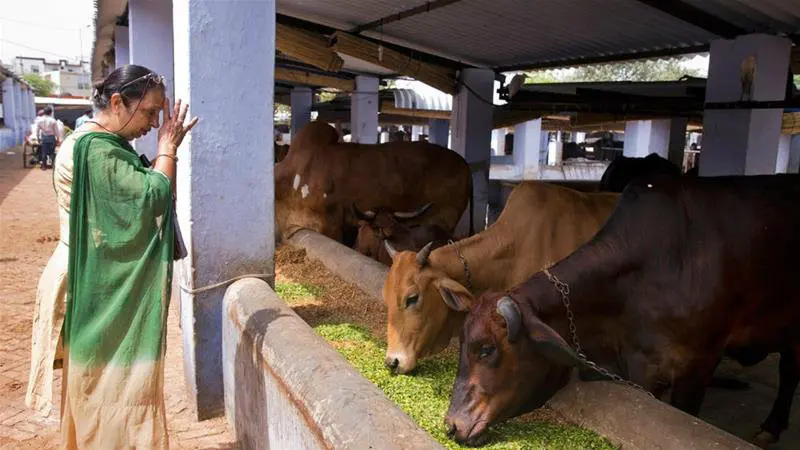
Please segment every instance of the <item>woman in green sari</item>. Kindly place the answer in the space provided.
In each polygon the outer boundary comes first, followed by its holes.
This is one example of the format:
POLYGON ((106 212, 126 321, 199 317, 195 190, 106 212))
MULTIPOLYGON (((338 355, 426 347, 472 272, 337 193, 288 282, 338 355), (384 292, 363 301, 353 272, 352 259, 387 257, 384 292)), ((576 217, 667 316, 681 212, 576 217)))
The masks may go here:
MULTIPOLYGON (((51 297, 58 303, 58 291, 66 294, 63 324, 63 376, 61 422, 64 449, 168 448, 163 391, 163 361, 175 239, 173 212, 177 150, 186 133, 197 123, 197 117, 185 124, 187 107, 178 100, 170 112, 162 78, 145 67, 131 65, 118 68, 94 88, 95 117, 78 128, 65 142, 56 159, 55 183, 60 206, 67 205, 68 227, 62 226, 61 242, 67 246, 66 279, 58 270, 64 266, 63 256, 53 255, 39 284, 52 294, 37 296, 37 318, 51 330, 58 325, 57 313, 43 321, 39 314, 58 310, 58 305, 45 305, 51 297), (163 111, 163 123, 158 132, 158 152, 149 168, 128 143, 159 126, 159 113, 163 111)), ((35 329, 29 405, 37 402, 36 382, 42 382, 43 370, 35 363, 53 364, 53 339, 41 338, 48 331, 35 329), (37 332, 40 346, 44 354, 37 355, 37 332)))

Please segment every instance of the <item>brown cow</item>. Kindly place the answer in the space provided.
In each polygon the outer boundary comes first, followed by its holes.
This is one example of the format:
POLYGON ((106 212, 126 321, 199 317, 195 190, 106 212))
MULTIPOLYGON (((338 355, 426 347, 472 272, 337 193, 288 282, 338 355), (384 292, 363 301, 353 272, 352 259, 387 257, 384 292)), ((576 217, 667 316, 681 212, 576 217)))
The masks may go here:
POLYGON ((467 309, 455 306, 454 297, 470 298, 488 289, 507 289, 523 281, 549 263, 563 258, 592 237, 610 214, 619 196, 615 193, 586 193, 553 184, 527 181, 515 187, 497 221, 484 231, 466 239, 433 251, 403 252, 396 255, 383 287, 383 298, 388 310, 386 367, 400 373, 407 373, 415 367, 418 359, 442 351, 459 332, 467 309))
POLYGON ((424 223, 437 225, 452 234, 462 216, 471 196, 472 182, 470 170, 466 162, 458 153, 434 144, 418 142, 396 142, 375 145, 340 143, 338 134, 334 128, 324 122, 314 121, 304 126, 292 140, 289 152, 275 167, 275 211, 277 227, 282 237, 287 238, 300 228, 308 228, 342 243, 345 230, 356 230, 357 221, 351 209, 353 202, 368 210, 386 204, 396 211, 410 211, 429 201, 434 205, 424 217, 409 220, 409 223, 424 223))
MULTIPOLYGON (((451 434, 460 442, 479 443, 485 430, 493 424, 541 406, 567 382, 573 365, 586 366, 575 352, 582 351, 589 360, 653 393, 658 398, 670 388, 670 404, 694 416, 699 412, 706 388, 722 356, 727 355, 746 365, 756 364, 772 352, 781 353, 778 394, 756 440, 761 444, 776 441, 788 424, 791 405, 800 375, 800 299, 796 271, 800 258, 800 215, 795 200, 800 197, 800 175, 791 175, 690 178, 656 174, 633 179, 626 187, 613 214, 593 239, 546 271, 540 272, 507 292, 485 292, 473 306, 462 328, 459 366, 447 419, 451 434)), ((485 264, 502 271, 507 263, 498 261, 485 264)))
POLYGON ((436 225, 406 225, 407 221, 418 217, 427 212, 432 204, 428 203, 417 210, 408 212, 391 211, 387 208, 378 208, 374 210, 360 211, 357 206, 353 204, 353 211, 359 222, 358 234, 353 249, 388 266, 392 265, 392 254, 389 249, 396 251, 420 251, 428 242, 433 242, 433 248, 437 248, 446 244, 453 237, 440 227, 436 225), (387 248, 386 243, 390 243, 387 248))

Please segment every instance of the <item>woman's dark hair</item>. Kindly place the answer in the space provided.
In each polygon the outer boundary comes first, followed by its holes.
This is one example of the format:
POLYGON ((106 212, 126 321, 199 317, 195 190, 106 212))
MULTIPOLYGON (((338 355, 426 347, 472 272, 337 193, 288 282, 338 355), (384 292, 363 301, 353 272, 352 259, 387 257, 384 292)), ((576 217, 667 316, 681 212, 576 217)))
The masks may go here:
POLYGON ((137 65, 126 65, 116 69, 102 81, 94 85, 94 90, 92 96, 92 102, 95 108, 102 110, 108 108, 111 96, 115 93, 120 93, 124 105, 129 107, 129 101, 143 98, 147 90, 153 87, 158 86, 163 87, 160 77, 148 68, 137 65))

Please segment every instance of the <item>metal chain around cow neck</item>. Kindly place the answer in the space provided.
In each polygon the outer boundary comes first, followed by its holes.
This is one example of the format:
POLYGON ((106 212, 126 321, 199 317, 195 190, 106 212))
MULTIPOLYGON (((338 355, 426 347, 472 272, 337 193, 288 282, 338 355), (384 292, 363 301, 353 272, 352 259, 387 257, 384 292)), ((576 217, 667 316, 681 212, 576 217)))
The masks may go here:
POLYGON ((561 294, 562 302, 566 310, 566 314, 569 324, 569 330, 578 356, 583 363, 590 368, 615 381, 625 384, 642 391, 654 398, 656 397, 649 391, 643 387, 616 374, 606 369, 599 366, 594 362, 588 359, 582 349, 577 334, 577 329, 569 298, 569 285, 563 282, 550 272, 546 267, 543 271, 548 278, 554 285, 557 291, 561 294))
POLYGON ((453 245, 456 251, 457 255, 463 264, 465 276, 466 276, 467 287, 470 292, 472 292, 473 288, 471 279, 471 275, 466 258, 462 254, 458 245, 453 240, 449 240, 449 244, 453 245))

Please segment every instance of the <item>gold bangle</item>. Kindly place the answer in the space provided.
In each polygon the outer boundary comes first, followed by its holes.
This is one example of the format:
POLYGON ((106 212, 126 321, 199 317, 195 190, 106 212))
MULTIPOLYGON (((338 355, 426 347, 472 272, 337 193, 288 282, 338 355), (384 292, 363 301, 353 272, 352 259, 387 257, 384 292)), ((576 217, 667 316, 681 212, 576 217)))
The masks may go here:
POLYGON ((174 160, 177 164, 178 159, 177 156, 169 154, 163 153, 159 153, 154 159, 153 161, 157 160, 158 158, 163 156, 174 160))

